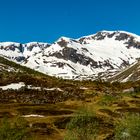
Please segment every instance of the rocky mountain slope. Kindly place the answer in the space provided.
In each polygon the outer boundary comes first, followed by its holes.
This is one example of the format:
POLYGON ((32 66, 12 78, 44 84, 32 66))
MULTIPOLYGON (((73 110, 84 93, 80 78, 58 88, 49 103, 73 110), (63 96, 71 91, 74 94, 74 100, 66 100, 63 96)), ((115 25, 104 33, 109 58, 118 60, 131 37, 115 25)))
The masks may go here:
POLYGON ((108 79, 109 81, 114 82, 116 81, 121 82, 134 81, 132 82, 140 80, 140 61, 139 61, 137 62, 136 62, 125 69, 124 69, 120 72, 108 79))
POLYGON ((12 42, 4 42, 0 43, 0 56, 5 57, 20 64, 31 68, 41 72, 48 75, 59 77, 66 79, 92 79, 102 78, 104 79, 112 77, 115 74, 126 68, 134 63, 139 59, 140 55, 140 36, 130 33, 122 31, 102 31, 95 34, 88 36, 82 37, 78 39, 73 39, 65 37, 61 37, 55 42, 51 44, 34 42, 25 44, 16 43, 12 42))

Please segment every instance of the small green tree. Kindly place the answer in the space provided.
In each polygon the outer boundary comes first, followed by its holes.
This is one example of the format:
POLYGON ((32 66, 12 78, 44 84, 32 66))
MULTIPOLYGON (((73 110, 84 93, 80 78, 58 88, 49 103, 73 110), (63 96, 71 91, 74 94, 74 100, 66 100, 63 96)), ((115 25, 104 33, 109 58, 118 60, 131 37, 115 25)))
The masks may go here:
POLYGON ((117 123, 115 130, 115 140, 140 140, 140 114, 130 114, 126 115, 119 123, 117 123))
POLYGON ((95 140, 96 138, 99 126, 99 123, 98 123, 96 115, 90 110, 86 108, 83 108, 79 110, 74 114, 74 116, 67 125, 67 130, 66 135, 64 139, 65 140, 95 140))
POLYGON ((19 117, 17 118, 12 122, 14 123, 9 123, 11 122, 7 119, 9 118, 4 118, 1 123, 0 130, 0 140, 23 140, 27 139, 28 136, 27 123, 23 118, 19 117))

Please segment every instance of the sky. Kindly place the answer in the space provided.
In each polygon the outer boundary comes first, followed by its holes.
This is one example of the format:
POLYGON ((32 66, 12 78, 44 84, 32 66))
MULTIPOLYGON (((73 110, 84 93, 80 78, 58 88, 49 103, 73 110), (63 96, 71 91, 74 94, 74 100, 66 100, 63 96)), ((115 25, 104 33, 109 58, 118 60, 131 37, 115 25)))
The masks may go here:
POLYGON ((102 30, 122 30, 131 32, 140 35, 140 12, 139 8, 140 4, 140 0, 0 0, 0 42, 7 41, 17 42, 24 43, 36 41, 39 42, 46 42, 51 43, 57 40, 59 37, 64 36, 72 38, 77 38, 95 33, 102 30))

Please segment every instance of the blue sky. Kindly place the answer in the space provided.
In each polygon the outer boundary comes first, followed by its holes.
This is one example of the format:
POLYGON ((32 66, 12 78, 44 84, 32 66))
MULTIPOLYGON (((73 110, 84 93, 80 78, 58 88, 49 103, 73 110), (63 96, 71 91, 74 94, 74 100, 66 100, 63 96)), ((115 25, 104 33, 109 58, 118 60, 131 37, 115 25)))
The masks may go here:
POLYGON ((0 0, 0 41, 12 41, 24 43, 33 41, 50 42, 50 43, 56 40, 61 36, 65 36, 73 38, 77 38, 85 35, 89 35, 101 30, 123 30, 135 33, 140 35, 140 12, 139 8, 140 4, 140 0, 0 0))

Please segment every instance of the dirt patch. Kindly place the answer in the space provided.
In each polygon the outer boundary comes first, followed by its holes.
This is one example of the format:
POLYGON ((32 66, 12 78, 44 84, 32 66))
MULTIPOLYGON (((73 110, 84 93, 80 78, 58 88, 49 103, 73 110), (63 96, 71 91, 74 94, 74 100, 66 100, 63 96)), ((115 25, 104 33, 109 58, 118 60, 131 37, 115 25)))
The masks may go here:
POLYGON ((43 135, 52 135, 50 134, 54 133, 54 129, 42 129, 38 128, 40 129, 34 129, 33 128, 32 133, 43 135))
POLYGON ((9 118, 13 117, 13 115, 9 112, 0 112, 0 118, 8 117, 9 118))
POLYGON ((106 109, 100 109, 99 111, 103 113, 105 113, 109 115, 110 116, 114 117, 118 117, 121 116, 117 113, 110 111, 112 110, 106 109))
POLYGON ((130 100, 129 103, 136 105, 138 107, 140 107, 140 101, 138 100, 130 100))
POLYGON ((66 110, 53 110, 43 109, 45 108, 41 109, 40 107, 40 109, 26 108, 21 108, 16 110, 22 115, 28 115, 33 114, 42 115, 46 116, 45 115, 49 116, 50 115, 63 115, 72 114, 73 112, 74 111, 66 110))
POLYGON ((116 109, 116 112, 120 112, 123 113, 127 112, 136 113, 140 113, 140 108, 119 108, 121 109, 116 109))
POLYGON ((54 125, 59 129, 65 129, 68 122, 70 121, 71 117, 64 117, 66 118, 61 118, 54 122, 54 125))
POLYGON ((117 103, 117 106, 120 107, 129 107, 129 105, 125 102, 127 101, 121 101, 117 103))

